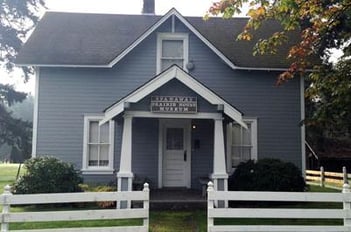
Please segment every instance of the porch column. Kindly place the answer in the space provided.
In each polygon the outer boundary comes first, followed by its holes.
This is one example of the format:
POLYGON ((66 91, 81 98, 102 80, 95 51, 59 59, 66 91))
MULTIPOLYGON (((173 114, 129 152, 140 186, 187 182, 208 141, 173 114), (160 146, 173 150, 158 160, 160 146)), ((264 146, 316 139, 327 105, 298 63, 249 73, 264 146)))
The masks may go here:
MULTIPOLYGON (((124 116, 124 120, 123 129, 120 160, 120 166, 118 174, 117 172, 118 187, 118 191, 132 191, 132 181, 133 177, 132 168, 132 119, 134 119, 130 116, 124 116)), ((124 208, 126 207, 130 208, 130 201, 126 206, 125 202, 118 202, 117 208, 121 208, 120 207, 124 208)))
MULTIPOLYGON (((225 154, 224 137, 223 124, 222 119, 214 119, 214 150, 213 169, 213 173, 211 177, 213 181, 214 185, 214 189, 218 191, 227 191, 228 189, 228 175, 226 171, 226 159, 225 154)), ((218 202, 218 207, 226 207, 227 204, 223 202, 218 202)))

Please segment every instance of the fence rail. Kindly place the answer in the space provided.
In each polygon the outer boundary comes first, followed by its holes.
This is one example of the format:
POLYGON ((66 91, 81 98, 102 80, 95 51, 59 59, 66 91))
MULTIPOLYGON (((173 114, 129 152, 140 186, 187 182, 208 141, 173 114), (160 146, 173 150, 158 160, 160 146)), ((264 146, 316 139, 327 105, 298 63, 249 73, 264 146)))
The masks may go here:
POLYGON ((342 171, 341 173, 335 172, 330 172, 324 171, 324 167, 320 167, 320 170, 306 170, 306 182, 309 184, 315 185, 319 185, 322 187, 329 187, 338 189, 342 189, 343 184, 348 183, 351 178, 351 174, 347 173, 346 167, 343 167, 342 171))
MULTIPOLYGON (((17 222, 33 222, 56 221, 94 220, 111 219, 143 219, 143 225, 139 226, 107 227, 99 227, 97 231, 109 231, 122 232, 126 231, 130 232, 141 231, 145 232, 148 231, 149 223, 149 186, 145 182, 143 191, 123 192, 98 192, 74 193, 36 194, 14 195, 10 193, 10 186, 5 186, 5 192, 0 197, 0 203, 3 207, 3 211, 0 214, 1 232, 5 232, 9 231, 9 224, 17 222), (100 201, 136 201, 143 202, 143 208, 109 209, 83 210, 66 211, 24 212, 10 212, 10 207, 13 205, 29 205, 61 203, 99 202, 100 201)), ((43 232, 50 231, 96 231, 98 228, 80 228, 76 229, 72 228, 62 228, 60 229, 50 229, 30 230, 33 231, 43 232)))
POLYGON ((326 232, 337 231, 351 231, 351 196, 349 184, 345 184, 342 193, 307 193, 285 192, 255 192, 233 191, 214 191, 212 181, 208 186, 208 231, 248 231, 252 232, 267 231, 277 231, 282 232, 293 231, 297 232, 306 231, 322 231, 326 232), (318 225, 314 226, 296 225, 225 225, 215 225, 214 220, 217 218, 254 218, 290 219, 343 219, 345 225, 335 226, 326 226, 318 225), (343 203, 343 209, 322 209, 300 208, 216 208, 215 203, 219 201, 253 201, 282 202, 336 202, 343 203))

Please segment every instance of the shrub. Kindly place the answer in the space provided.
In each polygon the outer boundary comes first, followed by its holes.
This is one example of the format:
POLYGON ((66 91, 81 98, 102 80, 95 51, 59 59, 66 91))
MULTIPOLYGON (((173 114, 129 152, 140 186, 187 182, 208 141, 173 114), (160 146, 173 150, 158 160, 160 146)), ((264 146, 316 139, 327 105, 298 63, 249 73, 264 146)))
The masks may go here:
POLYGON ((229 178, 228 185, 229 190, 240 191, 295 191, 300 192, 305 190, 305 182, 301 172, 295 165, 289 162, 285 162, 275 159, 262 159, 256 162, 251 160, 240 164, 235 171, 231 177, 229 178))
POLYGON ((82 183, 82 178, 78 172, 74 168, 72 164, 61 161, 57 158, 44 156, 46 157, 42 157, 32 158, 28 160, 24 163, 26 169, 26 173, 21 177, 17 181, 14 185, 14 193, 19 194, 46 193, 80 192, 81 190, 78 184, 82 183))
MULTIPOLYGON (((116 201, 101 201, 96 203, 100 208, 115 208, 116 206, 116 201)), ((106 186, 98 186, 94 188, 94 192, 111 192, 116 191, 116 187, 106 186)))

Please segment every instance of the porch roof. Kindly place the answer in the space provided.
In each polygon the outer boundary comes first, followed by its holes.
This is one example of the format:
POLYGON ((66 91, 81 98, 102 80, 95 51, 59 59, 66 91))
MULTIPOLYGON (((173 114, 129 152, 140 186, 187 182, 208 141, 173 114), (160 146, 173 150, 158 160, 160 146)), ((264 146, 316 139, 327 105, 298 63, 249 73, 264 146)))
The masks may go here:
POLYGON ((182 69, 177 66, 178 65, 174 65, 169 68, 141 86, 140 87, 121 99, 104 110, 104 118, 100 121, 100 125, 101 125, 112 119, 123 112, 124 112, 126 105, 129 105, 129 103, 136 103, 138 102, 157 89, 174 79, 176 79, 191 89, 210 103, 214 105, 223 105, 223 112, 232 119, 239 124, 245 128, 247 128, 246 124, 242 118, 242 113, 215 93, 210 89, 198 81, 193 77, 182 69))

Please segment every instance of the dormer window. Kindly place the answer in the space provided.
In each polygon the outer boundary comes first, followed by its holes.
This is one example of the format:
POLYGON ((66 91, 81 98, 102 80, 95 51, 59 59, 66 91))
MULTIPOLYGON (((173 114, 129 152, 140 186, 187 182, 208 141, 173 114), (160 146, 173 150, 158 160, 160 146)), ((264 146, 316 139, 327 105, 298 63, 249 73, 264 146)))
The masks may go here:
POLYGON ((182 33, 158 33, 157 48, 157 74, 163 71, 172 65, 175 64, 182 68, 186 70, 186 65, 188 61, 188 34, 182 33))

